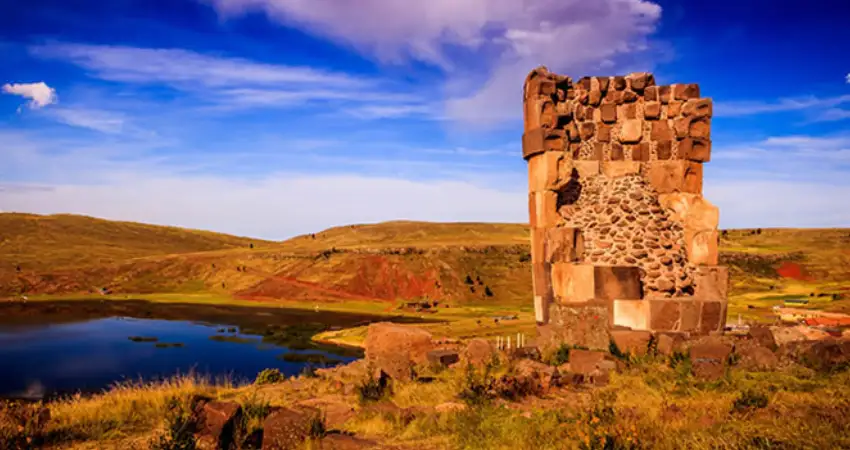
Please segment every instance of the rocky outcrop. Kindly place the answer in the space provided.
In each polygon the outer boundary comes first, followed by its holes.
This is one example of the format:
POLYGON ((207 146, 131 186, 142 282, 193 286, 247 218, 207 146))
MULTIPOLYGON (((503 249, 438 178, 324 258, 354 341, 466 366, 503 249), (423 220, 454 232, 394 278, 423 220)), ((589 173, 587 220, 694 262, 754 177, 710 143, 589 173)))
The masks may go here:
POLYGON ((368 328, 367 337, 365 343, 365 351, 367 363, 376 369, 384 372, 392 379, 408 380, 413 378, 415 366, 428 363, 428 353, 434 349, 431 334, 421 328, 409 327, 386 322, 371 324, 368 328))

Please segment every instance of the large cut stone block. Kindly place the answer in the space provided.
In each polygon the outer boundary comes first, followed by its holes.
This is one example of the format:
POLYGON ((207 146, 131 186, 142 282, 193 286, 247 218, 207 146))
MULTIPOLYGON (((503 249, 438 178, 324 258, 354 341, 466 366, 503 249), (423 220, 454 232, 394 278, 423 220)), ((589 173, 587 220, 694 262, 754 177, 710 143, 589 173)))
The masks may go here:
POLYGON ((609 350, 610 336, 608 321, 608 309, 605 305, 595 304, 563 305, 552 303, 549 309, 549 324, 542 326, 538 326, 538 344, 543 352, 551 351, 562 344, 585 347, 591 350, 609 350))
POLYGON ((644 330, 611 330, 611 336, 612 340, 617 347, 622 353, 637 356, 642 356, 647 354, 652 337, 651 332, 644 330))
POLYGON ((548 229, 544 228, 533 228, 530 230, 531 252, 531 259, 533 264, 537 263, 546 262, 545 246, 546 236, 548 229))
POLYGON ((613 300, 612 325, 630 328, 636 330, 644 330, 649 328, 649 322, 650 312, 649 310, 650 302, 646 300, 613 300))
POLYGON ((562 152, 545 152, 533 156, 528 159, 528 172, 529 192, 539 192, 547 190, 552 190, 557 186, 559 179, 559 165, 561 161, 566 155, 562 152))
POLYGON ((534 295, 534 303, 535 319, 538 324, 544 324, 548 323, 548 312, 549 302, 545 297, 534 295))
POLYGON ((523 158, 527 160, 531 157, 548 151, 565 152, 567 139, 567 134, 564 130, 540 127, 530 130, 523 134, 523 158))
POLYGON ((694 233, 686 239, 686 246, 688 261, 695 265, 716 266, 718 262, 719 244, 719 237, 716 230, 709 230, 694 233))
POLYGON ((640 172, 640 161, 607 161, 602 163, 602 173, 609 178, 614 178, 637 174, 640 172))
POLYGON ((725 325, 726 311, 726 303, 718 301, 702 301, 702 307, 699 331, 703 334, 707 334, 722 331, 725 325))
POLYGON ((729 272, 727 267, 723 266, 698 266, 694 278, 695 289, 694 296, 702 300, 724 301, 728 298, 729 282, 729 272))
POLYGON ((551 272, 553 293, 556 301, 562 304, 567 303, 573 303, 586 302, 594 299, 595 294, 594 269, 593 265, 568 263, 553 263, 551 272))
POLYGON ((687 332, 695 332, 698 330, 699 326, 702 304, 702 302, 691 299, 680 301, 680 326, 678 331, 687 332))
POLYGON ((700 162, 710 162, 711 143, 710 139, 706 139, 691 137, 682 140, 679 144, 679 152, 680 158, 700 162))
POLYGON ((552 228, 559 222, 559 216, 557 210, 557 193, 553 191, 544 191, 542 192, 534 192, 529 194, 529 209, 530 225, 532 229, 537 228, 552 228))
POLYGON ((644 177, 653 188, 660 194, 679 192, 696 193, 701 193, 702 189, 702 164, 693 162, 681 160, 669 160, 665 161, 653 161, 643 164, 642 169, 644 177))
POLYGON ((660 205, 671 212, 670 217, 680 223, 683 224, 686 230, 693 233, 703 231, 716 230, 719 224, 719 209, 700 195, 691 193, 677 193, 663 194, 659 195, 659 201, 660 205))
POLYGON ((625 266, 594 266, 594 292, 596 300, 602 300, 611 301, 617 299, 626 300, 641 299, 643 296, 641 281, 641 273, 639 267, 625 266))
POLYGON ((643 121, 636 119, 628 119, 623 122, 620 132, 619 137, 620 142, 626 144, 635 144, 640 142, 643 134, 643 121))
POLYGON ((547 230, 545 235, 543 247, 545 254, 543 260, 549 263, 555 263, 574 262, 583 258, 584 252, 584 241, 580 229, 568 227, 559 227, 547 230))
POLYGON ((552 295, 551 270, 551 265, 547 263, 532 263, 532 274, 533 292, 534 296, 539 296, 544 297, 547 301, 551 299, 552 295))
POLYGON ((692 99, 688 100, 684 103, 683 112, 683 116, 694 118, 711 117, 713 112, 713 106, 711 98, 702 98, 700 99, 692 99))
POLYGON ((653 331, 679 331, 681 323, 680 319, 681 311, 681 302, 674 299, 666 299, 662 300, 654 300, 650 301, 651 305, 650 309, 651 311, 650 326, 653 331))

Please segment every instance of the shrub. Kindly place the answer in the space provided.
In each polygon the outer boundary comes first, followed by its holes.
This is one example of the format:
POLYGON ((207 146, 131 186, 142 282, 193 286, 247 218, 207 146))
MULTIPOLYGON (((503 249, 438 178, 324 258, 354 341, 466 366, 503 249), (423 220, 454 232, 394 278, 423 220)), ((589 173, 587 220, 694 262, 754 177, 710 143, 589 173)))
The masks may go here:
POLYGON ((358 385, 357 388, 358 397, 361 403, 371 402, 382 400, 387 393, 388 384, 386 376, 375 377, 371 375, 365 380, 358 385))
POLYGON ((463 384, 458 395, 461 400, 472 406, 480 406, 488 403, 493 392, 495 381, 491 374, 492 368, 492 364, 487 364, 480 374, 471 364, 467 364, 463 384))
MULTIPOLYGON (((11 448, 39 448, 43 441, 46 425, 50 418, 50 411, 39 403, 28 404, 8 403, 0 402, 0 444, 6 444, 11 448)), ((0 448, 6 448, 1 445, 0 448)))
POLYGON ((746 390, 740 394, 733 404, 733 412, 744 412, 752 410, 764 408, 768 405, 768 399, 765 394, 752 390, 746 390))
POLYGON ((474 282, 470 275, 467 275, 465 281, 465 283, 469 285, 473 285, 474 283, 474 282))
POLYGON ((279 369, 273 368, 269 369, 265 369, 258 374, 254 383, 259 385, 268 384, 279 383, 285 380, 285 376, 281 373, 279 369))
POLYGON ((569 362, 569 358, 571 347, 565 344, 561 344, 556 350, 553 354, 550 359, 550 364, 554 366, 558 366, 565 363, 569 362))
POLYGON ((194 422, 192 417, 191 408, 187 407, 186 402, 178 398, 170 398, 167 402, 167 409, 165 414, 166 430, 164 433, 150 443, 151 450, 193 450, 196 448, 194 434, 194 422))
POLYGON ((485 294, 487 297, 491 297, 494 295, 492 291, 489 287, 490 286, 485 286, 485 294))

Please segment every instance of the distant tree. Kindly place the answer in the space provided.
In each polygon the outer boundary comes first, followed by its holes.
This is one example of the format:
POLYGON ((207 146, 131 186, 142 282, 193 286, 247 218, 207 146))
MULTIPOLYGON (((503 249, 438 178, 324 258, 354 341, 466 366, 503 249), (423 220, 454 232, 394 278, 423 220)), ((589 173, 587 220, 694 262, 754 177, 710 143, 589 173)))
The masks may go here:
POLYGON ((469 285, 473 285, 474 283, 470 275, 467 275, 466 280, 465 278, 465 283, 469 285))
POLYGON ((485 295, 488 297, 492 297, 493 295, 493 293, 489 287, 490 286, 486 286, 485 289, 485 295))
POLYGON ((242 270, 241 266, 237 266, 236 269, 238 272, 241 272, 241 268, 242 270))
POLYGON ((312 239, 316 239, 316 235, 315 234, 311 234, 312 239))
POLYGON ((479 285, 483 285, 483 283, 480 277, 481 276, 476 276, 476 281, 479 285))
POLYGON ((222 288, 226 288, 226 283, 224 282, 222 282, 221 285, 222 288))
POLYGON ((470 291, 471 293, 475 293, 476 291, 475 292, 475 288, 474 286, 470 286, 470 291))
POLYGON ((723 230, 721 233, 722 237, 726 238, 728 235, 728 230, 723 230))
POLYGON ((249 246, 252 250, 254 248, 254 244, 252 243, 251 242, 249 246))
POLYGON ((214 270, 216 267, 215 263, 212 263, 211 266, 214 270))
POLYGON ((242 266, 242 271, 245 272, 247 272, 247 266, 242 265, 244 266, 242 266))
POLYGON ((760 235, 761 233, 762 235, 762 230, 763 229, 759 228, 756 230, 756 234, 760 235))
POLYGON ((22 270, 21 266, 19 265, 20 264, 16 265, 16 272, 20 273, 22 270))

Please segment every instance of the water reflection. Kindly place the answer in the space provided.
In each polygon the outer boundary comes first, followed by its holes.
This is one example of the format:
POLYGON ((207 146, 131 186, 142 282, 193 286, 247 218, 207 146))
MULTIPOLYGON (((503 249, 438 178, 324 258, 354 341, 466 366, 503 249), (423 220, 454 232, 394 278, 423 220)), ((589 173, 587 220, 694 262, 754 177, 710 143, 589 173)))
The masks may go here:
POLYGON ((142 379, 151 380, 193 372, 214 377, 229 377, 235 380, 251 380, 264 368, 277 368, 287 375, 296 375, 307 365, 317 366, 352 361, 354 357, 332 347, 310 348, 309 338, 287 326, 278 326, 271 329, 240 329, 232 325, 177 321, 113 317, 72 323, 34 325, 25 327, 0 325, 0 397, 39 397, 58 393, 87 392, 101 390, 117 382, 142 379))

